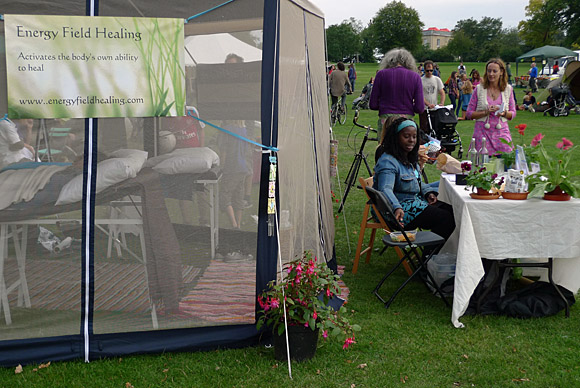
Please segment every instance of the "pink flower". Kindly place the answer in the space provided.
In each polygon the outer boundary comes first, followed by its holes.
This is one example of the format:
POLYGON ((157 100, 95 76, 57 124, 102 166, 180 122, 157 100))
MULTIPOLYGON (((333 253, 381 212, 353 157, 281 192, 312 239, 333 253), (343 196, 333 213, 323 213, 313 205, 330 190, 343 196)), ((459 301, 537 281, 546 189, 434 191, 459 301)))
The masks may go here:
POLYGON ((347 349, 351 344, 355 343, 354 338, 354 337, 352 338, 346 338, 346 339, 343 345, 343 349, 347 349))
POLYGON ((309 323, 307 322, 305 322, 304 327, 309 327, 309 323))
POLYGON ((274 309, 274 308, 278 308, 280 305, 278 300, 276 299, 272 299, 271 304, 270 302, 270 307, 274 309))
POLYGON ((565 138, 562 138, 562 141, 557 143, 556 146, 558 148, 563 150, 567 150, 573 146, 573 143, 569 140, 565 138))
POLYGON ((316 321, 317 318, 317 314, 316 311, 314 311, 313 316, 313 317, 316 321))
POLYGON ((330 297, 332 296, 332 293, 329 288, 327 288, 326 293, 327 296, 330 297))
POLYGON ((532 139, 531 144, 532 147, 536 147, 544 137, 545 136, 541 133, 539 133, 532 139))
POLYGON ((329 331, 325 330, 324 331, 322 334, 323 338, 327 338, 328 336, 328 332, 329 331))

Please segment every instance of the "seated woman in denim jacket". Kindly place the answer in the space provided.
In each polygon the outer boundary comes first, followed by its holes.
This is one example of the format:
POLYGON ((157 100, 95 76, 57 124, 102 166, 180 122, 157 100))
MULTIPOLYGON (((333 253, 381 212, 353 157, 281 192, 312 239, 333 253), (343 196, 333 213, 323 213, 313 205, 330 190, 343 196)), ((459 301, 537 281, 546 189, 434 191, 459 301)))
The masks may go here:
POLYGON ((422 183, 419 162, 418 128, 414 121, 404 118, 398 118, 385 124, 383 140, 377 149, 374 182, 374 188, 383 192, 393 206, 396 219, 408 230, 417 228, 428 229, 446 239, 450 236, 454 229, 455 225, 452 209, 450 205, 437 200, 437 183, 429 184, 422 183))

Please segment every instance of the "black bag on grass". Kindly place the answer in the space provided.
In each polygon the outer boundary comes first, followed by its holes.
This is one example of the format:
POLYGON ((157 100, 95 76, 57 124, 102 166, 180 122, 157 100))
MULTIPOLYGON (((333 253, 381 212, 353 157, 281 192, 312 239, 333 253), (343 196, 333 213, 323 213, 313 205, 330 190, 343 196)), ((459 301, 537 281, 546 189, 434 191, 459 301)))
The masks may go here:
MULTIPOLYGON (((565 308, 565 303, 552 285, 546 282, 538 281, 530 285, 506 295, 498 303, 500 313, 508 316, 520 318, 527 318, 548 316, 556 314, 565 308)), ((568 302, 568 306, 572 306, 576 301, 572 292, 562 287, 557 286, 568 302)))

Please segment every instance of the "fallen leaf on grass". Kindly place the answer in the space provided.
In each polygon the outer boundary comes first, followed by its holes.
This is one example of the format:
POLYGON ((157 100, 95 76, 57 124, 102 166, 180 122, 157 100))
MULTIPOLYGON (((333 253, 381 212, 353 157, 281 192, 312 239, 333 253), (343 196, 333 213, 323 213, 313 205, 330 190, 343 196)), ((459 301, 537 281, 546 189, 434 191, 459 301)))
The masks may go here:
POLYGON ((402 383, 406 383, 407 379, 408 381, 408 376, 405 375, 404 377, 401 377, 401 381, 402 383))
POLYGON ((351 384, 350 388, 354 388, 357 386, 354 384, 355 383, 351 384))
POLYGON ((454 387, 458 387, 462 385, 461 384, 460 382, 454 382, 453 385, 454 387))
POLYGON ((164 368, 163 373, 167 373, 169 370, 170 369, 165 369, 164 368))
POLYGON ((278 368, 279 365, 278 364, 274 364, 272 367, 272 369, 274 369, 278 368))
POLYGON ((467 354, 463 354, 462 357, 466 359, 470 358, 469 357, 467 354))
POLYGON ((19 374, 23 372, 23 367, 19 364, 15 369, 15 374, 19 374))
POLYGON ((318 369, 317 368, 316 374, 319 375, 321 374, 321 371, 318 369))
POLYGON ((350 364, 351 363, 354 361, 350 360, 346 360, 346 362, 350 364))
POLYGON ((365 363, 361 364, 360 364, 356 367, 359 369, 363 369, 367 367, 368 365, 365 363))
POLYGON ((528 378, 515 378, 511 380, 514 382, 527 382, 531 380, 528 378))
POLYGON ((47 362, 49 363, 41 364, 36 368, 33 369, 33 372, 37 372, 40 369, 46 368, 50 366, 51 362, 47 362))
POLYGON ((134 387, 130 382, 126 382, 125 384, 125 388, 134 388, 134 387))

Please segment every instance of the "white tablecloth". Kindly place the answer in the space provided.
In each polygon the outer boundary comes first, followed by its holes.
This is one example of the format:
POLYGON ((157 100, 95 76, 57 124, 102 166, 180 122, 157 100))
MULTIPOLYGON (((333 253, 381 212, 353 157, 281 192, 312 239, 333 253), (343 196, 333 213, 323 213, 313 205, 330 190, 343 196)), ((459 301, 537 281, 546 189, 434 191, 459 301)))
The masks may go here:
POLYGON ((565 202, 547 201, 540 198, 529 198, 523 201, 501 199, 491 200, 475 200, 470 197, 464 186, 455 185, 455 175, 442 174, 438 199, 453 205, 456 228, 441 251, 457 253, 452 316, 452 322, 455 327, 464 327, 458 320, 466 311, 470 298, 484 273, 481 257, 492 259, 516 258, 529 259, 555 257, 553 278, 556 283, 575 293, 580 287, 580 199, 574 199, 565 202))

